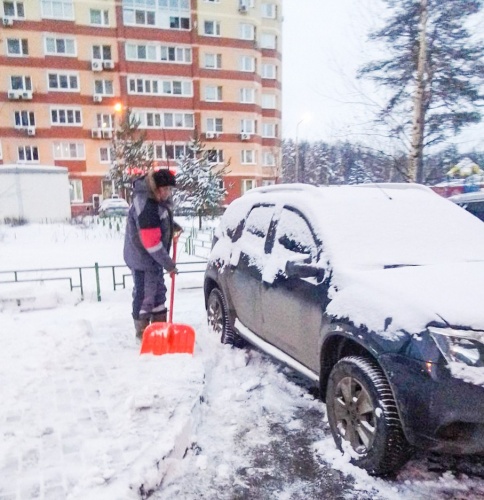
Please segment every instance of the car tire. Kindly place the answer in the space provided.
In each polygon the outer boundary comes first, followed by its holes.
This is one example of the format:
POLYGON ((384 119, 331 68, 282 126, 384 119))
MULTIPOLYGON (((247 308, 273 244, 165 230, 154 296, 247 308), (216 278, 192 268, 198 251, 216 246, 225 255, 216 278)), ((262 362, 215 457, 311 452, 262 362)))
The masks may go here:
POLYGON ((228 308, 223 294, 219 288, 215 288, 210 292, 207 304, 207 319, 209 327, 216 335, 219 335, 222 343, 232 345, 236 347, 242 347, 244 343, 243 339, 233 331, 228 314, 228 308))
POLYGON ((333 367, 327 384, 326 401, 329 425, 337 447, 341 450, 350 447, 351 463, 366 470, 370 475, 386 475, 399 469, 410 457, 411 449, 404 435, 396 404, 389 384, 382 370, 377 363, 364 357, 350 356, 342 359, 333 367))

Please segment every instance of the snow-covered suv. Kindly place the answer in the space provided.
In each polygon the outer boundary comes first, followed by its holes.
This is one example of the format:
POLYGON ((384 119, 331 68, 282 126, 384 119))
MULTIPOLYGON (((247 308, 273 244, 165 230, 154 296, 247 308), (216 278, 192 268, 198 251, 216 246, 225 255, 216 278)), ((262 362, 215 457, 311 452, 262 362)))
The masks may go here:
POLYGON ((205 276, 204 289, 209 326, 226 342, 236 345, 246 340, 319 383, 321 396, 325 400, 332 434, 338 447, 351 450, 353 463, 377 475, 395 471, 406 461, 413 446, 453 453, 480 453, 484 451, 484 319, 483 295, 484 273, 484 226, 480 220, 423 186, 412 184, 389 184, 333 187, 318 187, 295 184, 253 189, 229 205, 216 232, 205 276))

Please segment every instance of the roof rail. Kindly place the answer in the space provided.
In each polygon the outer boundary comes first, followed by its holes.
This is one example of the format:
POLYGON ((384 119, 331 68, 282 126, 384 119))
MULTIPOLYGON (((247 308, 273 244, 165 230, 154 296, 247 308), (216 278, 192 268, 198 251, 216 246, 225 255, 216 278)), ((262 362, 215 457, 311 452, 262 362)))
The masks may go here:
POLYGON ((287 191, 294 192, 315 191, 319 189, 319 186, 309 184, 297 183, 284 183, 282 184, 278 184, 266 186, 259 187, 249 190, 244 194, 257 193, 276 192, 287 191))

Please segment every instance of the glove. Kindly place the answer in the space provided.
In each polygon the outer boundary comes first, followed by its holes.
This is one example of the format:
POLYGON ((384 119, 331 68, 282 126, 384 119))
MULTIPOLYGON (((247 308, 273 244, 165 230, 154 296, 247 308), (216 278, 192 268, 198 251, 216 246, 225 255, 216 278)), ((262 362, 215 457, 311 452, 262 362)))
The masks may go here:
POLYGON ((176 266, 171 272, 170 270, 170 276, 176 275, 180 272, 179 271, 176 266))

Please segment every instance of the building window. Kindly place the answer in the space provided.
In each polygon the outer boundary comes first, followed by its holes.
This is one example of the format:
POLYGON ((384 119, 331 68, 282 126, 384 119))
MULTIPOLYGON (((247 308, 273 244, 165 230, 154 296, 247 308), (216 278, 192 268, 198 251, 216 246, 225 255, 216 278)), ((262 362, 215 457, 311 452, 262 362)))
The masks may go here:
POLYGON ((109 26, 109 11, 107 10, 94 9, 90 9, 90 23, 91 25, 102 26, 109 26))
POLYGON ((65 160, 74 160, 85 159, 85 149, 83 143, 54 142, 53 147, 54 155, 54 159, 65 160))
POLYGON ((239 26, 239 34, 241 39, 246 40, 254 40, 255 38, 255 26, 251 24, 247 23, 241 23, 239 26))
POLYGON ((256 187, 255 182, 255 180, 251 179, 243 179, 241 189, 242 187, 242 195, 251 189, 253 189, 256 187))
POLYGON ((24 163, 35 163, 39 162, 38 148, 34 146, 18 146, 18 161, 24 163))
POLYGON ((83 196, 82 181, 78 179, 71 179, 69 180, 70 190, 70 201, 73 202, 78 202, 82 203, 84 199, 83 196))
POLYGON ((277 125, 274 123, 263 123, 262 128, 262 137, 267 138, 276 138, 277 136, 277 125))
POLYGON ((223 131, 223 119, 221 118, 207 118, 206 121, 206 132, 217 133, 222 133, 223 131))
POLYGON ((188 64, 192 62, 192 52, 191 48, 171 46, 160 46, 160 60, 164 62, 172 62, 188 64))
POLYGON ((277 36, 273 34, 266 33, 262 33, 260 39, 260 45, 262 49, 276 49, 277 47, 277 36))
POLYGON ((241 56, 239 60, 239 69, 244 72, 255 72, 256 65, 255 58, 256 57, 250 56, 241 56))
POLYGON ((261 6, 261 14, 263 18, 276 19, 277 15, 277 8, 275 4, 271 3, 262 3, 261 6))
POLYGON ((93 59, 109 61, 113 60, 112 59, 112 53, 111 46, 109 45, 93 45, 92 50, 92 55, 93 59))
POLYGON ((45 55, 64 56, 76 56, 76 44, 74 38, 70 38, 54 37, 50 36, 45 38, 45 55))
POLYGON ((95 80, 94 83, 94 93, 99 95, 103 95, 110 96, 114 95, 113 84, 114 83, 110 80, 95 80))
POLYGON ((11 76, 10 79, 11 90, 24 90, 28 91, 32 90, 32 82, 30 77, 26 76, 11 76))
POLYGON ((276 95, 274 94, 262 94, 261 103, 262 108, 265 109, 275 109, 277 100, 276 99, 276 95))
POLYGON ((14 114, 15 124, 15 128, 18 128, 31 127, 35 126, 35 117, 34 112, 24 111, 16 111, 14 114))
POLYGON ((206 53, 204 56, 204 67, 208 69, 221 69, 222 67, 222 54, 206 53))
POLYGON ((111 151, 109 147, 101 147, 100 150, 100 162, 103 163, 110 163, 111 161, 111 151))
POLYGON ((214 101, 219 102, 223 100, 222 97, 222 86, 206 86, 204 90, 205 90, 205 100, 208 101, 214 101))
POLYGON ((256 121, 252 119, 242 119, 241 122, 241 127, 240 132, 244 134, 255 134, 256 132, 256 121))
POLYGON ((69 73, 48 73, 48 90, 65 91, 79 91, 79 86, 78 75, 69 73))
POLYGON ((138 0, 135 2, 132 0, 123 0, 123 16, 125 24, 145 25, 150 26, 155 26, 156 17, 155 2, 148 0, 138 0))
POLYGON ((277 75, 277 69, 275 64, 264 63, 266 64, 262 64, 262 78, 269 79, 276 79, 277 75))
POLYGON ((223 163, 224 161, 223 150, 221 149, 214 149, 210 150, 207 150, 207 158, 210 163, 223 163))
POLYGON ((162 95, 188 97, 193 96, 193 82, 188 80, 183 81, 175 80, 147 79, 149 78, 128 78, 128 94, 135 94, 162 95))
POLYGON ((190 0, 122 0, 123 12, 123 22, 128 25, 155 26, 164 29, 169 29, 190 30, 190 0))
POLYGON ((73 0, 41 0, 42 17, 45 18, 57 19, 72 20, 74 19, 74 15, 73 0))
POLYGON ((149 61, 158 62, 157 49, 156 45, 148 44, 150 45, 140 44, 128 43, 125 45, 126 53, 126 59, 131 60, 149 61))
POLYGON ((25 18, 24 3, 20 1, 3 1, 3 8, 5 17, 16 18, 18 19, 25 18))
POLYGON ((7 56, 26 56, 29 54, 28 45, 28 39, 19 39, 7 38, 7 56))
POLYGON ((256 154, 255 150, 242 150, 241 153, 241 163, 244 164, 255 164, 256 162, 256 154))
POLYGON ((52 125, 58 125, 77 126, 82 125, 81 108, 51 108, 51 121, 52 125))
POLYGON ((171 160, 176 159, 193 157, 192 151, 187 144, 181 145, 167 145, 157 144, 154 148, 154 156, 156 160, 171 160))
POLYGON ((169 27, 172 29, 189 30, 190 28, 190 19, 186 17, 175 16, 171 16, 170 18, 169 27))
POLYGON ((184 64, 190 64, 192 61, 192 48, 176 46, 169 46, 153 44, 138 44, 129 42, 125 44, 126 58, 129 60, 138 61, 136 60, 155 62, 170 62, 184 64))
POLYGON ((114 117, 112 114, 104 113, 98 113, 96 116, 96 120, 97 128, 108 129, 112 130, 114 127, 114 117))
POLYGON ((240 89, 240 102, 243 103, 254 104, 255 102, 255 97, 256 93, 255 89, 251 88, 244 88, 240 89))
POLYGON ((266 151, 266 152, 263 153, 263 166, 271 166, 271 167, 276 165, 276 160, 275 155, 271 152, 266 151))
POLYGON ((164 128, 169 129, 194 129, 194 117, 193 113, 175 112, 143 112, 134 117, 140 121, 140 125, 144 128, 156 128, 160 129, 164 128))
POLYGON ((254 0, 239 0, 239 8, 241 7, 245 7, 246 9, 255 7, 254 6, 254 0))
POLYGON ((204 29, 203 34, 207 36, 220 36, 221 32, 220 27, 220 22, 216 21, 204 21, 204 29))

